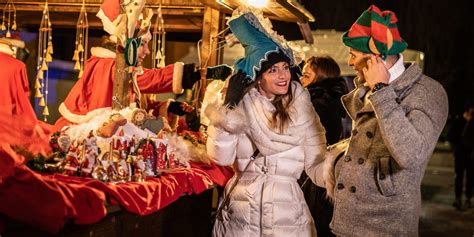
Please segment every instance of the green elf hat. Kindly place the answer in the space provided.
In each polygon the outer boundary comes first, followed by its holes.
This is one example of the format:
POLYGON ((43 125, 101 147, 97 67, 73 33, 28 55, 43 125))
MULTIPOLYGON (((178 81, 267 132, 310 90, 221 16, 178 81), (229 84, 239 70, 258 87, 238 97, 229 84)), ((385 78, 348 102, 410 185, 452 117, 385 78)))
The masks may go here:
POLYGON ((407 44, 400 36, 396 23, 398 21, 394 12, 390 11, 380 11, 380 9, 374 5, 371 5, 366 11, 365 10, 348 31, 343 34, 343 43, 349 47, 365 53, 381 55, 384 60, 387 55, 395 55, 405 51, 407 44))

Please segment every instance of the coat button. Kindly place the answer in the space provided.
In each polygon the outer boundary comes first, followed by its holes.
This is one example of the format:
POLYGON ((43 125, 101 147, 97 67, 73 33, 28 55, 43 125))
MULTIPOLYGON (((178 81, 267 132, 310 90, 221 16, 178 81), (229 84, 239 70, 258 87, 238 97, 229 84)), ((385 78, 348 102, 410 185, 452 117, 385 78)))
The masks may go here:
POLYGON ((350 192, 353 193, 357 192, 356 191, 356 187, 355 186, 351 186, 350 188, 350 192))
POLYGON ((346 162, 350 162, 351 161, 351 157, 349 156, 345 156, 344 161, 346 162))
POLYGON ((369 131, 367 133, 366 131, 366 135, 368 138, 372 138, 373 137, 373 133, 369 131))
POLYGON ((345 187, 344 186, 342 183, 338 183, 337 185, 337 189, 340 190, 341 190, 345 187))
POLYGON ((379 178, 380 180, 384 180, 386 176, 384 175, 386 174, 381 173, 383 174, 380 174, 379 178))
POLYGON ((352 134, 353 136, 357 135, 358 131, 359 130, 355 129, 353 131, 352 129, 352 134))
POLYGON ((365 161, 363 158, 359 158, 358 160, 358 164, 362 165, 365 161))

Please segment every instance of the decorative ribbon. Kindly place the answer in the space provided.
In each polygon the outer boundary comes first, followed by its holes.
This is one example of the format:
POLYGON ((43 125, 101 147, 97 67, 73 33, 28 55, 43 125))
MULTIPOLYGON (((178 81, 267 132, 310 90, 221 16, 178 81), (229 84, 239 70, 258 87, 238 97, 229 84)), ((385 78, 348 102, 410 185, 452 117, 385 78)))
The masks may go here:
POLYGON ((132 38, 127 39, 125 47, 125 61, 128 66, 136 66, 138 61, 137 58, 138 60, 137 50, 141 43, 141 37, 138 37, 138 39, 132 38))

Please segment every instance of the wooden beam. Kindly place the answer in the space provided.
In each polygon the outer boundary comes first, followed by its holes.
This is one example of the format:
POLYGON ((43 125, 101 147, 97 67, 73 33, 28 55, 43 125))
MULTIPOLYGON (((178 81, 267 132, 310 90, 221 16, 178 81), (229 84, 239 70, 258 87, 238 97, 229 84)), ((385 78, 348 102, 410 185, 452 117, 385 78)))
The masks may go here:
POLYGON ((217 64, 217 53, 215 52, 217 47, 217 38, 215 38, 219 31, 219 26, 220 22, 219 20, 220 12, 210 7, 206 7, 204 11, 203 26, 202 37, 202 41, 200 49, 200 53, 201 65, 200 64, 201 71, 200 92, 198 98, 195 98, 195 106, 200 107, 206 88, 207 84, 206 77, 206 71, 208 66, 213 66, 217 64))
MULTIPOLYGON (((305 21, 313 22, 314 18, 312 14, 308 11, 300 4, 295 0, 272 0, 267 3, 266 7, 263 7, 262 10, 265 16, 272 19, 283 21, 294 22, 307 22, 305 21)), ((211 7, 225 13, 231 13, 233 9, 234 9, 241 5, 241 0, 219 0, 220 4, 215 0, 199 0, 206 6, 211 7)))
POLYGON ((302 22, 297 22, 297 23, 299 27, 304 40, 305 40, 306 43, 312 45, 314 42, 313 36, 308 22, 300 23, 302 22))
MULTIPOLYGON (((165 22, 165 27, 168 32, 202 32, 202 22, 204 7, 199 2, 192 5, 188 3, 181 3, 186 5, 166 5, 162 6, 162 12, 165 22)), ((48 5, 53 28, 75 28, 78 16, 82 5, 81 1, 64 0, 62 1, 58 0, 54 1, 49 0, 48 5)), ((19 28, 32 27, 37 27, 40 25, 42 12, 44 8, 44 2, 14 2, 17 13, 17 24, 19 28)), ((102 29, 102 22, 95 15, 99 10, 101 1, 93 1, 89 0, 85 3, 89 21, 90 29, 102 29)), ((158 8, 159 4, 153 3, 158 1, 152 0, 152 4, 146 6, 153 9, 158 8)), ((0 0, 0 10, 6 5, 7 0, 0 0)), ((3 17, 0 14, 0 19, 3 17)))

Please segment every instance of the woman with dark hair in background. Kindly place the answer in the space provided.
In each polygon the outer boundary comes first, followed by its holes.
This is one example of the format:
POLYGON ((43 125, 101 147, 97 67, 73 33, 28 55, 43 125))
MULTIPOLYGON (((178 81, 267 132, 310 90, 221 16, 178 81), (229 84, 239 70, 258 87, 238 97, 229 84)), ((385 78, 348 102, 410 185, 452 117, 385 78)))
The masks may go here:
MULTIPOLYGON (((348 89, 344 80, 340 75, 340 68, 333 58, 327 56, 313 57, 307 59, 303 69, 303 75, 301 78, 302 85, 307 88, 310 94, 312 103, 326 131, 326 138, 328 145, 334 144, 340 140, 343 131, 342 118, 346 117, 346 112, 343 107, 340 99, 342 95, 348 93, 348 89)), ((306 173, 303 173, 299 181, 318 231, 318 236, 334 236, 329 227, 332 218, 333 206, 326 197, 326 189, 318 186, 308 180, 306 173)))

